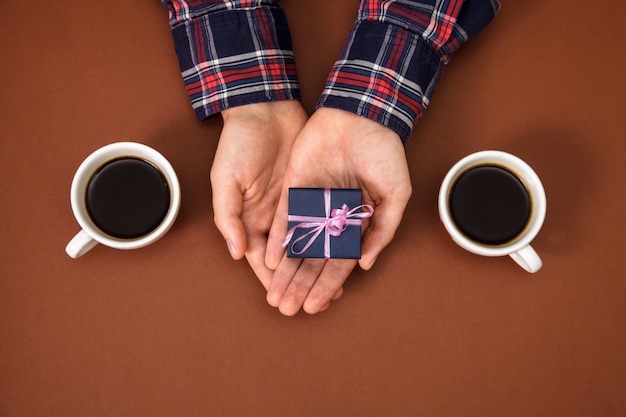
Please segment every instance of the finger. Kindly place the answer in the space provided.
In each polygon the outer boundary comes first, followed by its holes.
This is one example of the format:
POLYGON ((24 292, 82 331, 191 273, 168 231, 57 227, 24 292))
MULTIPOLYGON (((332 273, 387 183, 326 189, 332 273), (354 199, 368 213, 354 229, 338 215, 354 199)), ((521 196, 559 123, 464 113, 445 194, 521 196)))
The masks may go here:
POLYGON ((237 260, 241 259, 245 253, 247 245, 247 241, 245 228, 241 218, 243 203, 243 198, 237 184, 232 181, 224 181, 211 175, 213 194, 214 221, 218 229, 226 241, 228 249, 232 257, 237 260))
POLYGON ((332 298, 332 301, 338 300, 343 294, 343 291, 344 293, 343 287, 340 287, 332 298))
POLYGON ((281 313, 288 316, 295 315, 303 305, 311 289, 314 285, 326 263, 326 259, 304 259, 297 270, 281 299, 278 307, 281 313))
POLYGON ((281 300, 297 271, 302 259, 296 258, 288 258, 285 256, 277 268, 273 271, 273 275, 270 283, 267 295, 267 302, 274 307, 279 307, 281 300))
POLYGON ((315 314, 321 311, 326 305, 330 303, 341 289, 343 284, 346 280, 351 272, 357 264, 357 260, 335 259, 330 259, 325 265, 318 278, 309 292, 302 306, 305 312, 311 314, 315 314))
POLYGON ((266 239, 264 235, 250 235, 248 238, 248 244, 245 252, 245 256, 248 263, 261 283, 268 292, 272 281, 273 271, 269 269, 265 266, 265 261, 266 239))
POLYGON ((273 270, 276 270, 282 259, 286 249, 282 246, 288 230, 288 188, 284 187, 282 191, 270 230, 268 237, 265 263, 267 267, 273 270))
POLYGON ((359 264, 364 270, 368 270, 372 267, 382 250, 391 242, 402 219, 403 215, 408 199, 386 200, 377 206, 363 237, 362 248, 362 255, 359 264))
POLYGON ((327 304, 319 310, 319 313, 326 311, 330 306, 330 303, 327 304))
MULTIPOLYGON (((271 283, 268 290, 267 299, 268 303, 274 307, 278 307, 283 296, 288 286, 300 263, 300 260, 293 258, 291 264, 291 272, 287 272, 281 269, 278 269, 271 278, 271 283), (289 279, 284 279, 285 276, 289 276, 289 279), (284 273, 286 274, 281 278, 281 276, 284 273)), ((343 286, 340 286, 332 296, 331 301, 335 301, 342 297, 344 291, 343 286)))

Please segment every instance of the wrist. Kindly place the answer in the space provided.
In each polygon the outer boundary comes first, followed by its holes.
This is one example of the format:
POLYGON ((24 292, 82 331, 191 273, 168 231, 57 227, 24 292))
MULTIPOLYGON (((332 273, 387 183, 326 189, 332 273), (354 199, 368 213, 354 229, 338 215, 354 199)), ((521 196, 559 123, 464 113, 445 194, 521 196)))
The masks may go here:
POLYGON ((278 101, 273 101, 245 104, 225 109, 220 113, 225 124, 232 119, 243 118, 268 121, 278 118, 283 118, 287 119, 297 114, 300 115, 303 111, 301 104, 298 100, 282 100, 278 101))
POLYGON ((327 131, 334 131, 338 139, 345 138, 349 138, 353 141, 356 134, 361 137, 369 137, 374 135, 378 137, 396 141, 402 143, 401 138, 395 130, 375 119, 371 119, 353 111, 332 107, 319 107, 315 112, 314 117, 320 119, 320 125, 324 126, 327 131))

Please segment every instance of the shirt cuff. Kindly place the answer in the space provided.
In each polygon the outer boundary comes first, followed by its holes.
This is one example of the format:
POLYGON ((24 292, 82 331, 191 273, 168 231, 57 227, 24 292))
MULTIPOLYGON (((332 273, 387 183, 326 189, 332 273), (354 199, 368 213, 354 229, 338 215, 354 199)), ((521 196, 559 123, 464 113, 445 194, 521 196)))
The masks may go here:
POLYGON ((187 92, 198 119, 203 120, 228 108, 253 103, 283 100, 300 99, 300 95, 290 35, 286 17, 282 9, 275 7, 258 7, 246 9, 230 10, 199 16, 173 27, 172 33, 182 75, 187 92))
POLYGON ((433 49, 419 34, 395 25, 365 20, 357 23, 349 35, 343 49, 340 59, 336 61, 327 80, 325 88, 318 102, 318 107, 331 107, 349 111, 356 114, 379 122, 395 131, 405 144, 411 134, 414 125, 425 110, 445 64, 445 58, 433 49))

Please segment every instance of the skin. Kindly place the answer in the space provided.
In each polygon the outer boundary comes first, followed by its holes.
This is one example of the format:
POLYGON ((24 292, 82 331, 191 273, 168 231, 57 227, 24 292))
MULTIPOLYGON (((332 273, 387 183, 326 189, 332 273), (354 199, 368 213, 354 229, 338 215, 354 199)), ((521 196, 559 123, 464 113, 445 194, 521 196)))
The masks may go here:
POLYGON ((397 134, 381 124, 345 111, 328 108, 320 108, 314 113, 296 139, 292 149, 286 171, 281 197, 270 233, 265 262, 268 268, 274 271, 267 296, 269 304, 276 307, 285 315, 294 315, 301 309, 311 314, 325 310, 341 289, 344 282, 357 264, 357 260, 335 259, 303 259, 287 258, 282 243, 287 231, 288 187, 319 187, 360 188, 363 193, 363 203, 372 205, 375 210, 374 216, 363 224, 362 259, 358 260, 359 266, 366 270, 370 269, 383 249, 390 243, 398 227, 411 194, 411 183, 403 144, 397 134))
POLYGON ((288 187, 330 187, 363 189, 363 203, 375 207, 375 216, 363 223, 362 259, 357 262, 365 270, 370 269, 383 249, 393 238, 411 194, 411 184, 403 145, 396 133, 381 124, 345 111, 327 108, 318 109, 309 120, 298 101, 284 101, 246 105, 222 111, 224 125, 211 171, 215 224, 222 234, 233 259, 246 259, 267 292, 267 302, 286 315, 292 316, 302 309, 311 315, 323 311, 343 293, 343 284, 357 264, 356 260, 334 259, 301 259, 287 258, 282 244, 287 231, 288 187))
POLYGON ((279 199, 290 150, 296 137, 306 122, 307 115, 298 101, 281 101, 240 106, 222 111, 224 124, 210 174, 213 194, 214 221, 226 241, 231 256, 238 261, 244 256, 264 287, 268 290, 273 272, 265 266, 266 236, 269 231, 279 199))

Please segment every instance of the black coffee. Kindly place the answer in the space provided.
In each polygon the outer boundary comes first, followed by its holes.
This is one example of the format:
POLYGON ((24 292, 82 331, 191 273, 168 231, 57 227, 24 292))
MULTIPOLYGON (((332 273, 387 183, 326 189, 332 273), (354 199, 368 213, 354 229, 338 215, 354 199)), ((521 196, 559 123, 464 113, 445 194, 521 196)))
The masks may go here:
POLYGON ((170 192, 167 182, 160 171, 152 164, 144 160, 131 157, 124 157, 108 162, 93 175, 88 184, 86 196, 86 204, 88 212, 95 225, 107 234, 117 238, 130 239, 141 237, 151 232, 162 222, 168 210, 170 203, 170 192))
POLYGON ((528 221, 531 210, 531 202, 527 189, 518 177, 502 167, 490 165, 482 165, 471 169, 461 175, 454 184, 449 198, 449 204, 452 217, 458 228, 469 238, 480 243, 490 245, 500 245, 512 241, 523 231, 528 221))

